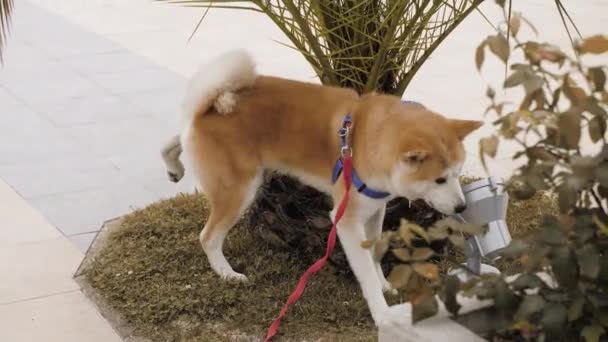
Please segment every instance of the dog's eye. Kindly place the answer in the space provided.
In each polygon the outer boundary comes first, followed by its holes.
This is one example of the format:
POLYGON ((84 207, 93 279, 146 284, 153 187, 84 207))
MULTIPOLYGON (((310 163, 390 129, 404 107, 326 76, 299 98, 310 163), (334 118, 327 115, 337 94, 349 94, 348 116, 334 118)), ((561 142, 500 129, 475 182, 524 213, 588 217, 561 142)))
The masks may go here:
POLYGON ((446 183, 446 178, 438 178, 437 180, 436 178, 436 183, 438 184, 442 184, 446 183))

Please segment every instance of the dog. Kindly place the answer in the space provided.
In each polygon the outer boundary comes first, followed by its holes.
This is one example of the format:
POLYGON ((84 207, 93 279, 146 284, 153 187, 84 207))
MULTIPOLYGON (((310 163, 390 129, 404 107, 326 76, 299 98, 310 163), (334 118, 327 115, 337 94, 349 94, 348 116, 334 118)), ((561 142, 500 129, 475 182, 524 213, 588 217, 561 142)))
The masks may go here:
MULTIPOLYGON (((247 281, 246 276, 233 270, 222 251, 225 237, 254 199, 265 170, 273 170, 290 175, 332 197, 336 207, 346 191, 337 164, 344 146, 338 133, 347 119, 353 124, 347 132, 350 143, 347 147, 352 154, 354 191, 350 192, 349 205, 337 228, 338 236, 376 324, 382 324, 388 308, 383 292, 392 291, 390 284, 368 250, 361 247, 362 241, 380 238, 387 201, 397 197, 424 200, 437 210, 449 215, 464 212, 466 205, 459 178, 465 155, 463 139, 482 125, 480 121, 449 119, 415 103, 402 103, 398 97, 376 93, 361 95, 350 89, 319 85, 256 74, 254 61, 244 50, 234 50, 220 56, 200 68, 190 81, 183 104, 182 131, 170 139, 161 151, 170 180, 177 182, 183 177, 185 169, 179 158, 183 150, 191 162, 193 173, 210 206, 210 216, 200 235, 200 241, 213 271, 226 280, 247 281)), ((336 213, 335 207, 330 214, 332 221, 336 213)))

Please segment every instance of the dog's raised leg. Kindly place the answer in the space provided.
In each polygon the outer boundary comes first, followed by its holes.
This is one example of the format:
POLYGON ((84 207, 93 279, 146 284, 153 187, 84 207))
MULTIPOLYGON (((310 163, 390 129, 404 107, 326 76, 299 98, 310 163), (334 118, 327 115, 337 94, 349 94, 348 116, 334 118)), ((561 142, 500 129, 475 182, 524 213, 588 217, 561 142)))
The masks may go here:
POLYGON ((247 209, 254 199, 258 189, 262 181, 262 173, 253 174, 249 177, 243 173, 240 177, 225 175, 224 183, 218 179, 207 184, 202 184, 209 202, 211 213, 207 222, 199 237, 202 247, 206 254, 211 267, 218 275, 224 279, 228 280, 247 281, 246 276, 233 270, 223 253, 223 244, 226 237, 231 228, 237 223, 243 211, 247 209))
POLYGON ((164 161, 167 171, 168 176, 171 181, 176 183, 180 181, 184 175, 185 171, 184 165, 182 163, 179 158, 182 152, 182 148, 180 140, 180 135, 175 135, 165 144, 161 150, 161 155, 164 161))
MULTIPOLYGON (((388 306, 383 294, 382 285, 377 275, 375 263, 370 253, 361 246, 361 243, 366 240, 364 224, 365 220, 361 221, 354 217, 345 216, 338 225, 337 233, 352 270, 359 282, 364 296, 368 304, 369 309, 376 325, 380 325, 385 318, 385 314, 388 310, 388 306)), ((333 219, 335 216, 335 208, 330 215, 333 219)))
MULTIPOLYGON (((365 224, 365 228, 366 238, 369 240, 375 240, 380 238, 382 232, 382 228, 385 215, 386 205, 379 209, 367 220, 365 224)), ((375 267, 377 275, 382 285, 382 290, 386 293, 396 294, 396 291, 386 279, 382 270, 381 266, 379 262, 375 262, 375 267)))

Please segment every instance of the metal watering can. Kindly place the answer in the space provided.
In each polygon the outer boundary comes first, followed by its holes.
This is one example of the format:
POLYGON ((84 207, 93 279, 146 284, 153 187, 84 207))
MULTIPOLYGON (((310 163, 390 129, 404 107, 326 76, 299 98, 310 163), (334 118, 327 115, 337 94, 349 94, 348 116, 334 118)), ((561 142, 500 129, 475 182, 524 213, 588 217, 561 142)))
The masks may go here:
MULTIPOLYGON (((509 198, 504 188, 505 184, 504 180, 496 177, 491 177, 479 180, 462 187, 467 204, 467 209, 455 218, 463 222, 478 225, 488 225, 488 231, 483 235, 477 235, 467 240, 467 267, 478 274, 485 273, 499 273, 498 269, 481 262, 482 258, 486 257, 492 253, 506 247, 511 242, 511 238, 506 221, 506 216, 509 198)), ((463 270, 458 269, 448 272, 451 274, 455 274, 463 280, 469 279, 470 275, 463 270)))

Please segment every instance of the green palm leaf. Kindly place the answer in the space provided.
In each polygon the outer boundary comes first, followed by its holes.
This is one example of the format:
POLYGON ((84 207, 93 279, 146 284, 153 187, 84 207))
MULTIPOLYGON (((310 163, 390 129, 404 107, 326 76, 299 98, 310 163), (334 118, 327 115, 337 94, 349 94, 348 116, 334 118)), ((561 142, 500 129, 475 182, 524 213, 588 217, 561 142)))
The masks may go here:
POLYGON ((2 54, 3 48, 6 43, 8 33, 10 29, 10 17, 13 9, 14 1, 12 0, 0 0, 0 62, 2 62, 2 54))
POLYGON ((159 0, 188 6, 214 8, 228 8, 261 12, 271 19, 312 66, 323 84, 351 87, 362 93, 377 91, 401 95, 417 71, 439 45, 483 0, 254 0, 244 1, 222 0, 159 0))

